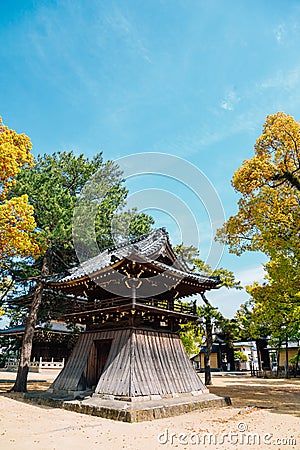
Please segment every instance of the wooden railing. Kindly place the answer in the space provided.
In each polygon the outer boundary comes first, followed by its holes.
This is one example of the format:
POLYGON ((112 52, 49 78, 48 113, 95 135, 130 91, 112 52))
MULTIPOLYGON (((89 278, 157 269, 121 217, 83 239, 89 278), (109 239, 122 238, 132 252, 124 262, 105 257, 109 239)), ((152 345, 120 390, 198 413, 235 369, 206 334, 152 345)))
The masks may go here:
MULTIPOLYGON (((189 314, 196 315, 196 302, 189 303, 185 303, 174 300, 164 300, 153 298, 142 298, 140 297, 136 299, 136 303, 145 305, 165 310, 169 310, 185 314, 189 314)), ((92 301, 87 301, 86 303, 82 302, 78 306, 78 311, 84 311, 95 310, 96 308, 103 309, 125 305, 131 304, 133 300, 129 297, 115 297, 113 298, 92 301)))

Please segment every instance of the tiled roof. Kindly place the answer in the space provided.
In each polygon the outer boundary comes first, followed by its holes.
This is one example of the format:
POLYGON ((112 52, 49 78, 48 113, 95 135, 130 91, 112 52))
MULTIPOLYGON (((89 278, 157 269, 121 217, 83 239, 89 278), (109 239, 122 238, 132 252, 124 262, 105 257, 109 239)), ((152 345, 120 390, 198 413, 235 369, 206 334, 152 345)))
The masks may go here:
POLYGON ((203 282, 212 282, 217 285, 218 283, 219 285, 219 277, 209 277, 199 274, 180 270, 172 266, 171 267, 166 264, 156 261, 155 262, 156 266, 157 266, 163 269, 178 275, 182 277, 186 277, 187 276, 192 279, 196 281, 203 282))
POLYGON ((170 266, 157 260, 158 255, 165 255, 167 245, 170 251, 173 252, 169 239, 167 231, 163 228, 153 230, 149 233, 115 246, 104 249, 100 254, 82 263, 73 269, 70 269, 68 275, 51 279, 48 283, 61 283, 79 279, 97 272, 102 269, 109 267, 116 262, 132 255, 137 255, 147 262, 152 263, 159 267, 182 277, 188 277, 200 282, 208 282, 216 285, 220 282, 217 277, 207 277, 188 271, 187 267, 182 264, 174 255, 177 267, 170 266))
MULTIPOLYGON (((72 333, 72 330, 70 330, 65 322, 58 322, 52 321, 50 322, 37 324, 35 327, 35 330, 44 330, 53 332, 64 333, 72 333)), ((25 325, 21 325, 19 326, 13 327, 6 329, 0 330, 0 335, 18 334, 23 333, 24 333, 25 329, 25 325)))
POLYGON ((91 274, 111 265, 114 261, 122 259, 132 254, 139 254, 146 258, 155 255, 168 241, 168 233, 162 228, 153 230, 149 233, 115 246, 104 249, 96 256, 82 263, 78 266, 69 270, 70 274, 61 278, 54 278, 50 280, 50 282, 74 280, 91 274))

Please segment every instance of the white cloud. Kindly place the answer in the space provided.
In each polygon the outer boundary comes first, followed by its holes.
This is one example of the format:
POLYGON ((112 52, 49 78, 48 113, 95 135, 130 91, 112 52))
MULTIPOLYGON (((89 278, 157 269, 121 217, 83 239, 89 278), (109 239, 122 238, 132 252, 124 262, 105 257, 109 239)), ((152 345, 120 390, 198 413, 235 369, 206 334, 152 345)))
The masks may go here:
POLYGON ((190 129, 184 134, 173 134, 171 139, 162 140, 153 145, 153 151, 163 150, 163 151, 185 156, 193 154, 204 148, 222 141, 233 135, 243 132, 256 131, 259 133, 263 119, 266 115, 276 111, 282 110, 287 111, 298 107, 298 96, 294 94, 300 90, 300 65, 296 64, 295 66, 285 71, 281 69, 277 70, 272 76, 264 78, 259 81, 249 85, 239 96, 234 89, 228 90, 219 104, 218 108, 212 109, 214 120, 206 121, 202 121, 198 129, 190 129), (234 119, 228 123, 220 113, 223 110, 235 114, 234 119), (240 101, 242 104, 239 113, 235 109, 240 101), (247 105, 247 109, 244 109, 244 105, 247 105))
POLYGON ((248 268, 236 273, 236 279, 240 281, 243 286, 245 286, 256 281, 262 281, 264 277, 265 273, 264 269, 262 265, 259 265, 259 266, 248 268))
POLYGON ((280 24, 275 28, 274 32, 276 40, 279 44, 282 42, 285 32, 285 26, 284 24, 280 24))
POLYGON ((256 110, 250 110, 236 116, 234 121, 231 121, 229 125, 215 112, 214 120, 206 123, 203 121, 197 130, 189 130, 184 134, 172 135, 172 139, 164 139, 154 144, 151 150, 156 151, 161 151, 178 155, 184 157, 199 152, 199 150, 222 141, 238 133, 255 129, 257 125, 257 120, 258 114, 256 110))
POLYGON ((300 80, 300 66, 295 66, 292 70, 285 72, 281 70, 277 71, 275 75, 262 81, 258 84, 258 88, 265 89, 271 89, 278 88, 288 90, 293 90, 297 86, 299 86, 300 80))
POLYGON ((221 108, 225 110, 232 111, 233 109, 232 103, 231 105, 229 102, 228 102, 224 100, 223 101, 221 104, 221 108))
POLYGON ((110 27, 116 30, 124 40, 129 48, 130 48, 134 51, 141 57, 149 63, 153 63, 150 58, 148 49, 145 46, 136 27, 134 25, 119 9, 115 8, 112 14, 106 17, 106 21, 110 27))
POLYGON ((235 107, 240 100, 240 98, 235 91, 236 90, 231 89, 227 91, 224 98, 221 103, 221 108, 227 111, 233 111, 235 107))

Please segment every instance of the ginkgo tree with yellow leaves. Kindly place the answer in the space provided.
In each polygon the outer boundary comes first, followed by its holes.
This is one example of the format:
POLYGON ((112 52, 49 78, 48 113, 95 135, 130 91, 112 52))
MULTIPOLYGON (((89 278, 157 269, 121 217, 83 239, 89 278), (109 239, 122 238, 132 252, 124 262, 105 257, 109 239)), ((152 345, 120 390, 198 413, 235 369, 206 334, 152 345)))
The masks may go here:
POLYGON ((256 141, 254 148, 254 156, 250 159, 244 161, 234 174, 232 181, 233 187, 241 196, 238 202, 238 213, 230 217, 217 234, 219 240, 229 246, 229 251, 238 255, 248 250, 253 251, 261 251, 269 257, 269 261, 265 266, 266 276, 263 284, 255 283, 247 289, 254 302, 254 311, 270 325, 270 333, 274 332, 284 325, 291 337, 299 332, 300 322, 300 170, 300 124, 293 117, 282 112, 267 116, 261 135, 256 141))
POLYGON ((17 197, 7 198, 10 190, 15 184, 17 176, 24 167, 31 167, 33 164, 33 157, 31 153, 32 145, 30 139, 24 134, 19 134, 5 126, 0 116, 0 262, 8 257, 19 256, 38 256, 41 252, 41 246, 37 239, 36 224, 33 213, 33 207, 28 204, 28 198, 26 194, 17 197))
POLYGON ((231 217, 218 232, 218 238, 229 246, 230 251, 238 255, 247 250, 260 250, 267 254, 271 257, 279 252, 289 255, 299 256, 300 247, 299 234, 300 204, 300 124, 291 117, 281 112, 268 117, 263 127, 262 135, 258 138, 254 147, 255 155, 249 160, 245 160, 233 175, 232 184, 234 188, 242 196, 238 202, 238 213, 231 217))
MULTIPOLYGON (((22 169, 33 166, 33 157, 31 153, 32 145, 29 137, 24 134, 20 134, 4 125, 0 116, 0 306, 6 295, 8 291, 12 289, 14 280, 9 272, 9 266, 15 257, 39 257, 43 251, 42 245, 39 238, 39 234, 36 230, 36 223, 34 217, 34 209, 28 202, 28 196, 25 194, 18 196, 11 196, 11 190, 16 182, 16 178, 22 169)), ((0 307, 0 314, 3 315, 4 309, 0 307)))
POLYGON ((264 124, 261 136, 257 139, 254 147, 255 155, 249 160, 245 160, 242 165, 235 173, 233 179, 233 186, 244 195, 251 195, 256 191, 266 186, 279 189, 281 185, 295 188, 300 192, 300 123, 295 121, 293 117, 282 112, 279 112, 273 115, 268 115, 264 124))

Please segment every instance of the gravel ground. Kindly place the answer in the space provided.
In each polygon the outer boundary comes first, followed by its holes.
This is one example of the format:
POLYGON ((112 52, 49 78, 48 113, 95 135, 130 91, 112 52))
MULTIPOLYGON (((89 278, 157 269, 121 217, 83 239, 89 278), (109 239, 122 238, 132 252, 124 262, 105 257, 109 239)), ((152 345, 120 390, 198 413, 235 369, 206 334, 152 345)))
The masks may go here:
MULTIPOLYGON (((72 449, 128 449, 133 450, 175 448, 190 449, 194 448, 223 449, 300 449, 300 379, 284 380, 260 379, 237 375, 213 376, 213 385, 209 388, 212 393, 231 396, 233 406, 190 413, 180 416, 147 422, 129 424, 80 414, 59 409, 37 406, 20 401, 17 395, 4 393, 12 384, 15 374, 0 371, 0 449, 55 449, 59 450, 72 449)), ((49 385, 54 375, 30 373, 28 386, 29 390, 45 390, 49 385)))

